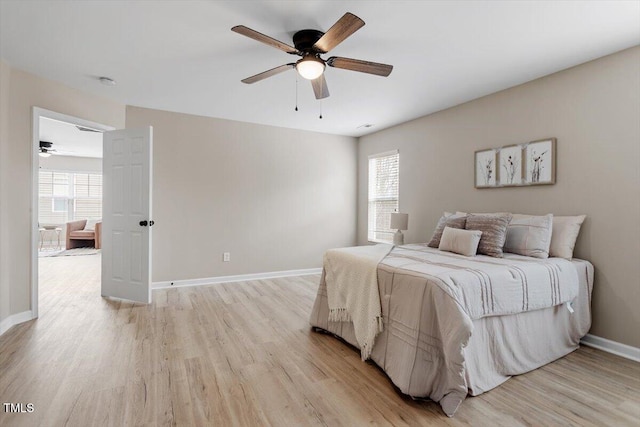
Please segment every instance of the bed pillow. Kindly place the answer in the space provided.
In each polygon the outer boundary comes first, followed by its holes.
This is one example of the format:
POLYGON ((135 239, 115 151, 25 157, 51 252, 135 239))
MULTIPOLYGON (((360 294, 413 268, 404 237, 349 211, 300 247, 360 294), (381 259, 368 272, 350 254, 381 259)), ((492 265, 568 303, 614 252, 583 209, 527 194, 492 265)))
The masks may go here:
POLYGON ((511 215, 511 213, 509 212, 476 212, 470 213, 458 211, 454 214, 459 215, 467 215, 471 214, 478 215, 502 215, 507 214, 511 215))
POLYGON ((439 246, 439 250, 451 252, 467 256, 475 256, 481 238, 482 232, 477 230, 469 230, 453 228, 446 226, 443 231, 439 246))
POLYGON ((466 218, 465 228, 468 230, 480 230, 482 234, 478 247, 477 253, 499 258, 503 257, 503 248, 506 238, 506 234, 507 228, 511 219, 512 215, 508 213, 501 213, 497 214, 469 214, 466 218))
POLYGON ((447 227, 458 229, 464 229, 466 221, 466 215, 450 214, 446 212, 439 220, 431 239, 427 245, 433 248, 437 248, 439 247, 443 231, 447 227))
POLYGON ((541 216, 524 215, 514 214, 507 228, 506 240, 503 251, 516 254, 538 258, 548 258, 552 235, 553 215, 549 214, 541 216))
POLYGON ((553 223, 550 250, 550 256, 564 258, 569 260, 573 258, 573 252, 580 230, 581 226, 587 215, 580 215, 576 216, 553 216, 553 223))
POLYGON ((95 231, 95 227, 98 222, 101 222, 101 219, 88 219, 85 225, 84 230, 87 231, 95 231))

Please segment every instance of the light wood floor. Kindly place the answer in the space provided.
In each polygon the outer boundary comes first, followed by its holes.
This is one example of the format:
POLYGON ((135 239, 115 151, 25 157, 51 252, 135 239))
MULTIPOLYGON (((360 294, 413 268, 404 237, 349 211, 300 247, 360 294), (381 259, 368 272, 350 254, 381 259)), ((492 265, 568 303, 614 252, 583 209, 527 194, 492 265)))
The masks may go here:
POLYGON ((34 413, 8 414, 0 410, 0 426, 68 426, 261 425, 285 426, 434 425, 467 426, 640 425, 640 364, 585 347, 562 359, 530 373, 518 376, 488 393, 465 400, 454 418, 447 418, 436 403, 412 400, 398 393, 383 372, 371 364, 361 362, 358 352, 332 336, 312 332, 307 321, 317 288, 318 275, 156 291, 149 306, 102 299, 99 294, 99 256, 41 258, 41 318, 15 327, 0 338, 0 402, 34 403, 34 413))

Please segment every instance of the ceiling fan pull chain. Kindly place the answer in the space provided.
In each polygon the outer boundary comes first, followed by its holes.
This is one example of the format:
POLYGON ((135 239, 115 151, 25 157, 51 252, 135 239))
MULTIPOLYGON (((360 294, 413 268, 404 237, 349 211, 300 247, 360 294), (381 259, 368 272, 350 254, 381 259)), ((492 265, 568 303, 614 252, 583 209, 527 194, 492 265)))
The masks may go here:
MULTIPOLYGON (((321 98, 320 101, 320 112, 319 119, 321 119, 323 118, 322 111, 322 105, 323 103, 321 98)), ((323 90, 323 82, 321 79, 321 92, 320 90, 321 94, 323 90)))
POLYGON ((297 113, 298 109, 298 77, 296 72, 296 77, 295 94, 295 110, 297 113))

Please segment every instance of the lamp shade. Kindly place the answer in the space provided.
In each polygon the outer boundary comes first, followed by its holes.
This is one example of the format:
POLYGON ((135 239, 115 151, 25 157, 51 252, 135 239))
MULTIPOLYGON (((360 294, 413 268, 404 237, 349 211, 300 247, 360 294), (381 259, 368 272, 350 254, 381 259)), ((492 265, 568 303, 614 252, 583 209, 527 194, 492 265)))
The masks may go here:
POLYGON ((391 213, 390 229, 403 230, 408 230, 408 214, 404 213, 391 213))
POLYGON ((306 56, 302 59, 296 63, 296 69, 301 76, 306 79, 310 80, 314 80, 320 76, 324 72, 325 66, 324 62, 320 59, 313 56, 306 56))

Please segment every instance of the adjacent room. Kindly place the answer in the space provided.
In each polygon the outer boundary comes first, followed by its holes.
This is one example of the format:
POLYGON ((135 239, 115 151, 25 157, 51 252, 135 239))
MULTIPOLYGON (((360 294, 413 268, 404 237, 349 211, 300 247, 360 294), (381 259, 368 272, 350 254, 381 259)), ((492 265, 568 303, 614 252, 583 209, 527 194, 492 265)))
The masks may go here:
POLYGON ((0 426, 275 425, 480 425, 640 425, 640 87, 640 1, 187 1, 0 1, 0 397, 0 426))

